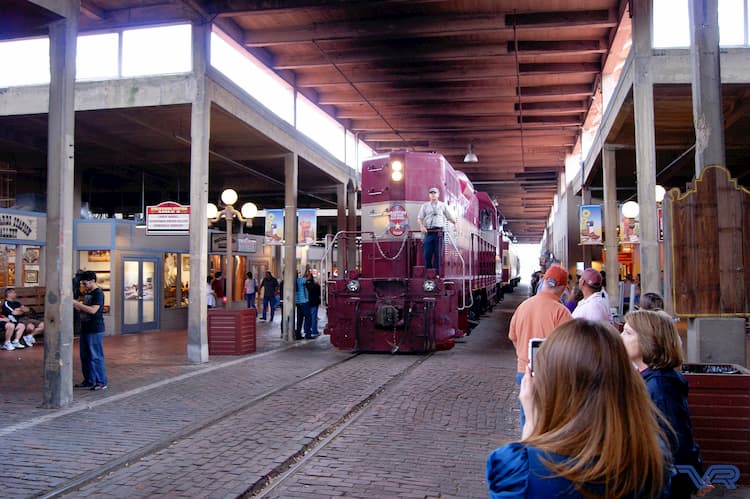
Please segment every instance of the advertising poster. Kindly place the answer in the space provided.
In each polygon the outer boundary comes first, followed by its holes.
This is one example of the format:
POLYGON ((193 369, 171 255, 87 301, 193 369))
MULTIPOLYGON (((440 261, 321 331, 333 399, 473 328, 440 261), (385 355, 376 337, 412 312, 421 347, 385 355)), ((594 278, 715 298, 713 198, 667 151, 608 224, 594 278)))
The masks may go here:
POLYGON ((265 228, 264 232, 266 245, 281 245, 284 237, 284 209, 267 209, 265 219, 265 228))
POLYGON ((317 209, 298 209, 298 237, 297 244, 313 244, 316 240, 317 209))
POLYGON ((603 244, 602 233, 602 210, 600 205, 581 205, 579 211, 580 233, 580 245, 599 245, 603 244))
POLYGON ((639 236, 640 230, 638 218, 629 218, 623 215, 621 207, 619 213, 620 225, 620 232, 619 234, 621 243, 639 243, 639 236))

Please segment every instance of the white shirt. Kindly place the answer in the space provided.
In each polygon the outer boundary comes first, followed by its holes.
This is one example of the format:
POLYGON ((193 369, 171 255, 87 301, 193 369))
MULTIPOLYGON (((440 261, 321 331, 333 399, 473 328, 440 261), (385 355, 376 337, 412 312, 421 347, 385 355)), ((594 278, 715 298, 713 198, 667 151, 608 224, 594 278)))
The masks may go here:
POLYGON ((601 290, 580 301, 572 314, 573 318, 576 319, 580 318, 595 321, 602 321, 610 323, 612 322, 611 312, 610 311, 608 302, 603 296, 601 290))

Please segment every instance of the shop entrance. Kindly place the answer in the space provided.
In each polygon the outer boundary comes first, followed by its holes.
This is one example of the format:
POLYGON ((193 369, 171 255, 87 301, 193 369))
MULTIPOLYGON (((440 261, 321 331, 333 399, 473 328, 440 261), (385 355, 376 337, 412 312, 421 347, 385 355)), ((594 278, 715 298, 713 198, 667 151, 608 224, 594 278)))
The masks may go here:
POLYGON ((157 312, 158 308, 158 300, 156 276, 157 259, 123 257, 123 282, 122 294, 123 312, 122 333, 130 333, 156 329, 158 324, 157 312))

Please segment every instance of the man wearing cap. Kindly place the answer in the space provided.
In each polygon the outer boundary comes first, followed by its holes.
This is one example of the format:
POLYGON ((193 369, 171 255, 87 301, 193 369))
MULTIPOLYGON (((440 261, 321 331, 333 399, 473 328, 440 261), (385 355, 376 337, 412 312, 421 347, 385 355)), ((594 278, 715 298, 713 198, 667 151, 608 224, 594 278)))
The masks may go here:
MULTIPOLYGON (((549 333, 558 326, 572 319, 570 312, 561 302, 560 297, 567 286, 568 272, 559 265, 553 264, 548 268, 541 281, 537 293, 520 304, 511 319, 508 338, 514 343, 518 360, 516 382, 520 385, 522 379, 527 370, 529 362, 529 340, 533 338, 546 338, 549 333)), ((525 422, 524 412, 521 407, 521 429, 525 422)))
POLYGON ((88 388, 92 390, 103 390, 107 388, 107 379, 104 361, 103 344, 103 339, 105 332, 105 326, 103 317, 104 297, 102 290, 98 287, 96 273, 92 271, 85 271, 81 274, 80 281, 86 290, 83 298, 83 302, 73 301, 73 308, 79 312, 81 321, 81 333, 79 342, 81 365, 84 381, 75 385, 74 388, 88 388))
POLYGON ((572 318, 578 318, 596 321, 612 322, 612 317, 608 303, 602 293, 602 287, 603 279, 600 273, 596 270, 592 268, 587 268, 583 272, 579 281, 579 288, 582 290, 584 298, 578 303, 572 314, 572 318))
POLYGON ((421 232, 425 234, 423 240, 423 254, 426 270, 431 268, 438 271, 443 247, 442 240, 442 234, 446 225, 446 220, 456 223, 455 219, 448 209, 446 204, 439 200, 440 190, 436 187, 432 187, 428 190, 429 196, 429 201, 423 204, 420 208, 417 218, 421 232))

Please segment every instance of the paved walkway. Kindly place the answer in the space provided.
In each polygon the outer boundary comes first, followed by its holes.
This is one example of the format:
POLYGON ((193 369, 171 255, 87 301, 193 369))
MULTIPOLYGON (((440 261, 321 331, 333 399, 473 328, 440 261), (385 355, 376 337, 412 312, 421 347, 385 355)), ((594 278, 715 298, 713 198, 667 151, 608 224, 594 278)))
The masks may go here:
MULTIPOLYGON (((0 460, 6 464, 0 497, 50 497, 67 494, 72 497, 235 497, 245 494, 287 498, 348 497, 464 498, 485 497, 484 462, 488 451, 518 435, 518 416, 514 353, 507 337, 507 322, 524 293, 520 289, 480 322, 475 331, 452 350, 428 356, 398 355, 353 355, 333 349, 326 337, 286 345, 279 340, 279 324, 258 323, 258 353, 239 357, 213 357, 208 364, 192 365, 186 361, 185 331, 165 331, 105 338, 105 349, 110 387, 106 392, 76 391, 74 407, 57 411, 40 409, 42 348, 0 353, 0 460)), ((746 489, 724 497, 748 497, 746 489)))

